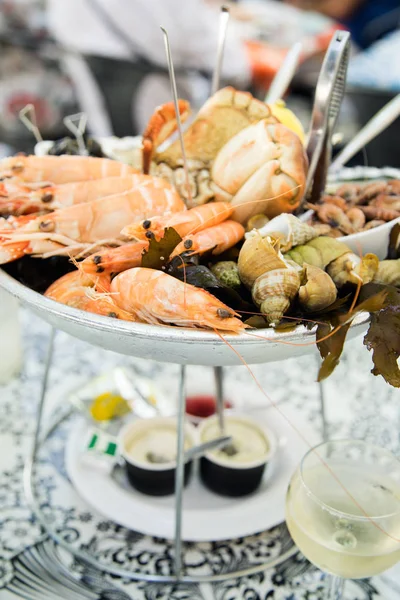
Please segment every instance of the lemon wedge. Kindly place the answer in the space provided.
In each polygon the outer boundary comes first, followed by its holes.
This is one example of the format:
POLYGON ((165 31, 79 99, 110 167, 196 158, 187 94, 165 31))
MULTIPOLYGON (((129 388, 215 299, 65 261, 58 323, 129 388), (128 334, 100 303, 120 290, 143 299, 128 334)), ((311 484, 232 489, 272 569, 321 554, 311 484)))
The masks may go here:
POLYGON ((305 133, 302 125, 300 121, 296 116, 291 110, 287 108, 285 103, 283 100, 279 100, 270 106, 271 111, 273 116, 277 118, 279 122, 298 135, 303 144, 305 143, 305 133))
POLYGON ((98 421, 103 421, 112 419, 116 417, 120 417, 126 414, 130 411, 129 405, 123 397, 110 392, 106 392, 96 397, 93 402, 90 408, 90 412, 93 418, 98 421))

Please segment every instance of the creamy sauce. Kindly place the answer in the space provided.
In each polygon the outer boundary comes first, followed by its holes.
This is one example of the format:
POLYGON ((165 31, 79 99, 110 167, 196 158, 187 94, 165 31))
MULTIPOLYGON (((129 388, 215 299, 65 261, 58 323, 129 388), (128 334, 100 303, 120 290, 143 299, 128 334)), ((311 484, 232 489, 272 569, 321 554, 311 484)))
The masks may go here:
MULTIPOLYGON (((220 461, 231 463, 250 463, 258 460, 264 457, 269 450, 269 443, 257 428, 253 427, 245 422, 235 421, 230 421, 226 419, 226 434, 232 436, 233 440, 232 442, 237 452, 231 456, 227 455, 222 449, 217 449, 209 453, 220 461)), ((216 438, 221 435, 218 423, 214 422, 202 432, 202 443, 216 438)))
MULTIPOLYGON (((146 463, 150 464, 174 462, 176 459, 177 433, 174 427, 162 426, 164 427, 156 427, 140 433, 127 443, 125 447, 126 458, 130 458, 136 462, 146 463), (153 460, 149 459, 149 455, 160 459, 162 460, 153 460)), ((184 446, 185 450, 189 449, 192 445, 186 436, 184 446)))

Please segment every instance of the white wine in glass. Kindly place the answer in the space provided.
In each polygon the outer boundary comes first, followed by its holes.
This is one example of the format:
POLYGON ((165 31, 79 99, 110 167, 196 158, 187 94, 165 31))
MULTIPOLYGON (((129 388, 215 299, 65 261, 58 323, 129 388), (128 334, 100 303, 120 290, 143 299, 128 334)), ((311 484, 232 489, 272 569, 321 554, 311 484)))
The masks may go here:
MULTIPOLYGON (((365 578, 382 572, 400 561, 400 462, 386 450, 360 441, 351 440, 324 443, 309 451, 303 459, 288 488, 286 508, 286 521, 293 540, 305 556, 320 569, 339 578, 365 578)), ((332 598, 340 598, 341 586, 337 580, 332 587, 332 598)))

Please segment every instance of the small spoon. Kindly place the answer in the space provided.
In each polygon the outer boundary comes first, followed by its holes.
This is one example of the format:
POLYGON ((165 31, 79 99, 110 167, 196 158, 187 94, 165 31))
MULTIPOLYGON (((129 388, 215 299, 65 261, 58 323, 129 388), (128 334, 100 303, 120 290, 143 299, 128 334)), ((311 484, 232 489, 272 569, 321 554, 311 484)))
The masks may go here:
MULTIPOLYGON (((220 448, 225 452, 224 446, 228 447, 231 446, 232 438, 231 436, 223 436, 218 438, 213 439, 196 446, 189 448, 184 454, 184 462, 186 462, 193 459, 198 458, 209 451, 220 448)), ((162 455, 154 452, 149 452, 146 456, 150 463, 156 464, 160 464, 168 462, 172 462, 169 459, 162 455)))

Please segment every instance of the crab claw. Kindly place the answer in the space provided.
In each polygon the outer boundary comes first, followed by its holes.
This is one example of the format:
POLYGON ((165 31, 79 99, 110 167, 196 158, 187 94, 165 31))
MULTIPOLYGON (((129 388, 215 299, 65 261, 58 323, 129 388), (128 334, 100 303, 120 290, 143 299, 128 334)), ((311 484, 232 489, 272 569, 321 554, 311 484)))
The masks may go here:
MULTIPOLYGON (((152 116, 143 134, 143 174, 149 174, 150 165, 154 150, 158 146, 172 135, 177 128, 177 120, 174 103, 170 102, 158 107, 152 116)), ((179 112, 182 123, 186 120, 190 112, 190 106, 187 101, 180 99, 178 103, 179 112)))

